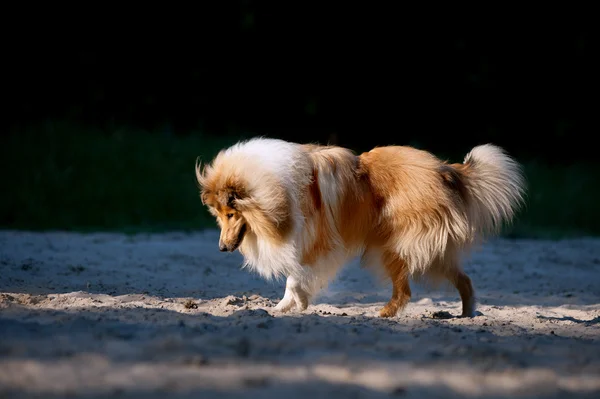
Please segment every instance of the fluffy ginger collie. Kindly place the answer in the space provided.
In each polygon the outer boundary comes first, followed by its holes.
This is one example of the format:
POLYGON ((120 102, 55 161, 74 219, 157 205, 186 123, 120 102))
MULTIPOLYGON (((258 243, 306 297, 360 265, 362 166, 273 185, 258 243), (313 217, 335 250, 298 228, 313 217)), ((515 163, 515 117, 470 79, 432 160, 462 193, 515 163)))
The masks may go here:
POLYGON ((463 317, 475 316, 475 290, 460 264, 461 255, 489 235, 498 233, 504 222, 510 222, 523 200, 525 185, 520 166, 499 147, 489 144, 474 147, 466 156, 463 163, 448 164, 428 152, 405 146, 377 147, 360 155, 342 147, 292 143, 287 141, 259 137, 238 143, 220 152, 211 163, 203 166, 197 160, 196 173, 201 200, 215 218, 220 228, 219 250, 232 252, 239 249, 245 260, 244 265, 267 279, 286 278, 285 292, 275 311, 305 310, 318 293, 333 279, 340 268, 352 258, 360 256, 361 265, 392 281, 392 297, 380 311, 381 318, 394 316, 407 305, 411 296, 410 279, 424 278, 451 282, 461 296, 463 317))

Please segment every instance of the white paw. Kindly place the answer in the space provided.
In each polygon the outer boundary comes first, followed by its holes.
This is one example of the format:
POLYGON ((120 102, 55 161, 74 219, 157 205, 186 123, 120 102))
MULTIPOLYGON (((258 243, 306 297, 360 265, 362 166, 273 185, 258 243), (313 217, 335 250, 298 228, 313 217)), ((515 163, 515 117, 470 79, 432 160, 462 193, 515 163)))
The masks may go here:
POLYGON ((293 298, 288 297, 284 297, 274 308, 275 311, 282 312, 284 313, 289 311, 295 306, 295 302, 293 298))

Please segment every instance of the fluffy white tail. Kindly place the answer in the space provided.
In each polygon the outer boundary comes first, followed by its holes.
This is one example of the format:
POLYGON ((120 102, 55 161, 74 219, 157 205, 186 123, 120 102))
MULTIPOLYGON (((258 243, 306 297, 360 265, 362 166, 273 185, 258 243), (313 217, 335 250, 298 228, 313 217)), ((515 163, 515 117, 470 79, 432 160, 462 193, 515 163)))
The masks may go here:
POLYGON ((526 186, 525 179, 520 165, 501 148, 491 144, 486 144, 474 147, 465 157, 464 162, 466 169, 466 183, 471 197, 469 202, 470 214, 472 223, 478 233, 483 234, 498 233, 503 223, 510 223, 519 207, 523 204, 526 186))

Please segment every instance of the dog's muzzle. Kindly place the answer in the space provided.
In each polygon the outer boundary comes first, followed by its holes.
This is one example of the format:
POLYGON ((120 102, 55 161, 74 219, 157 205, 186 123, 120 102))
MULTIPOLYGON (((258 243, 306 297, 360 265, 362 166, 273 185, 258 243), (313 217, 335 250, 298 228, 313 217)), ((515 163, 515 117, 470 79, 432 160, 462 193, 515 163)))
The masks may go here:
POLYGON ((241 229, 236 241, 233 245, 229 246, 225 245, 222 241, 219 241, 219 250, 222 252, 232 252, 236 250, 240 245, 246 233, 247 229, 246 225, 244 225, 241 229))

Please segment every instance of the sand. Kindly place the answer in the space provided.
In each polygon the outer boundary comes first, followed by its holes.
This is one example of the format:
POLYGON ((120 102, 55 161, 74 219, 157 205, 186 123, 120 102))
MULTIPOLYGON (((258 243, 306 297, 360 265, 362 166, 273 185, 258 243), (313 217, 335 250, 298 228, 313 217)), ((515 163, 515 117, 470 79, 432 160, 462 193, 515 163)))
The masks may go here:
POLYGON ((283 282, 267 282, 241 268, 241 255, 219 253, 217 231, 188 234, 178 233, 143 235, 0 232, 0 397, 4 397, 235 398, 379 398, 530 397, 567 398, 600 397, 600 239, 552 241, 495 239, 487 243, 464 263, 479 296, 478 317, 461 319, 459 296, 451 289, 413 286, 413 298, 403 313, 392 319, 380 319, 376 313, 389 297, 391 288, 380 284, 355 262, 349 263, 335 281, 304 313, 278 314, 272 309, 283 294, 283 282))

